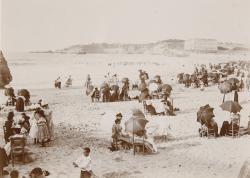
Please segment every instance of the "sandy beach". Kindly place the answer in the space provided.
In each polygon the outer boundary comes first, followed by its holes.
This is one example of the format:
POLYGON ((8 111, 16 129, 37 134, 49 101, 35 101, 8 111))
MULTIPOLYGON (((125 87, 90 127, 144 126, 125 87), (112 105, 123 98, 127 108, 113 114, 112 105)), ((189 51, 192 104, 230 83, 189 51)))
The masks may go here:
MULTIPOLYGON (((58 178, 79 177, 79 172, 78 168, 73 168, 72 163, 80 153, 81 147, 88 146, 92 149, 93 171, 98 177, 117 178, 167 177, 172 178, 185 177, 189 178, 196 177, 208 178, 213 177, 223 178, 224 177, 233 178, 237 176, 244 161, 249 157, 250 137, 244 136, 237 138, 223 137, 214 139, 200 138, 198 134, 199 123, 196 122, 196 113, 200 106, 207 104, 215 108, 215 118, 220 128, 223 121, 229 117, 229 113, 221 110, 220 105, 223 97, 216 86, 211 86, 202 91, 192 88, 186 88, 182 85, 176 84, 175 77, 179 71, 192 71, 193 64, 207 63, 206 58, 217 58, 212 63, 232 60, 241 56, 231 58, 223 56, 198 56, 187 58, 176 58, 175 61, 164 56, 112 56, 98 56, 68 55, 57 58, 53 55, 45 59, 46 54, 41 55, 42 61, 34 54, 26 54, 30 58, 18 66, 15 62, 16 57, 10 56, 10 66, 14 77, 13 86, 17 88, 30 88, 32 102, 36 102, 41 98, 48 102, 53 113, 53 118, 55 125, 56 138, 47 148, 32 145, 31 140, 29 146, 37 157, 37 161, 24 165, 17 165, 16 168, 24 175, 34 167, 38 166, 47 170, 52 174, 48 177, 58 178), (132 151, 123 151, 111 152, 108 148, 111 142, 111 128, 117 112, 123 113, 125 121, 129 119, 133 108, 143 109, 142 104, 135 101, 108 103, 91 103, 91 98, 86 96, 83 88, 84 78, 88 72, 92 74, 95 85, 99 85, 103 79, 104 73, 99 72, 92 68, 96 63, 101 63, 106 72, 116 73, 120 76, 126 76, 135 81, 137 76, 138 69, 143 68, 148 71, 151 76, 158 74, 162 75, 163 81, 172 84, 173 88, 172 96, 175 107, 180 108, 176 116, 145 116, 150 121, 147 125, 148 130, 154 128, 165 129, 170 139, 166 142, 157 144, 158 153, 151 155, 137 155, 133 156, 132 151), (60 90, 53 89, 53 80, 59 73, 65 76, 71 74, 74 80, 73 87, 60 90), (47 79, 40 75, 45 72, 51 73, 47 79), (18 75, 28 68, 33 70, 23 75, 18 75), (36 81, 33 76, 29 78, 30 72, 36 74, 36 81), (133 73, 125 73, 128 67, 133 73), (47 60, 54 59, 50 61, 52 65, 47 65, 47 60), (62 60, 61 64, 57 64, 58 59, 62 60), (124 64, 124 60, 133 62, 124 64), (26 64, 25 70, 21 67, 26 64), (178 68, 179 63, 183 65, 178 68), (168 65, 175 65, 173 68, 168 65), (145 58, 151 59, 149 62, 145 58)), ((247 126, 250 104, 250 91, 239 92, 239 101, 243 108, 241 112, 241 126, 247 126)), ((228 94, 225 99, 232 99, 234 95, 228 94)), ((4 124, 2 118, 0 124, 4 124)), ((3 138, 0 143, 3 144, 3 138)))

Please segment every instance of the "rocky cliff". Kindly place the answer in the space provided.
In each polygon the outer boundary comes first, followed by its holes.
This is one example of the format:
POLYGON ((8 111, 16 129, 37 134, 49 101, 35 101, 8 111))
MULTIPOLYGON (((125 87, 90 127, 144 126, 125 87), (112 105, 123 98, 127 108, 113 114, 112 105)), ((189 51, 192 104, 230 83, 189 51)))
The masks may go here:
POLYGON ((10 70, 8 66, 7 62, 4 57, 2 51, 0 51, 0 88, 2 88, 6 85, 10 83, 12 80, 12 76, 10 72, 10 70))

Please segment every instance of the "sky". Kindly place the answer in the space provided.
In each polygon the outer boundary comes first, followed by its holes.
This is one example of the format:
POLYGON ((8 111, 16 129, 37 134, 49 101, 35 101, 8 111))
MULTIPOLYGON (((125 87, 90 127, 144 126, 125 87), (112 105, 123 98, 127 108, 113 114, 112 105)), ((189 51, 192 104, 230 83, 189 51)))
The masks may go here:
POLYGON ((1 49, 8 51, 27 51, 57 49, 63 48, 76 44, 96 43, 100 42, 141 43, 153 42, 161 40, 177 38, 183 39, 198 38, 215 38, 220 41, 243 43, 250 44, 250 0, 1 0, 1 49))

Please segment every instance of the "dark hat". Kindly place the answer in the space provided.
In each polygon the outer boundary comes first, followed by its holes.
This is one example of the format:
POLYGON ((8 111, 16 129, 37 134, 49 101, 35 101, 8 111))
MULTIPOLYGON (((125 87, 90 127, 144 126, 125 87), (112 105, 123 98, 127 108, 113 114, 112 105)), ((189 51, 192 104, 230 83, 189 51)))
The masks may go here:
POLYGON ((121 113, 117 113, 116 116, 117 117, 123 117, 121 113))

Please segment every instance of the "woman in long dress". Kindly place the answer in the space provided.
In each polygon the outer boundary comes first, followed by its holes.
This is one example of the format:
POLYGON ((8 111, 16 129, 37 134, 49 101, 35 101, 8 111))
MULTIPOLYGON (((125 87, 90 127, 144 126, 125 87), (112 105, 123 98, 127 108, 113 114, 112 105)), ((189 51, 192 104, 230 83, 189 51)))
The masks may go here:
POLYGON ((49 136, 50 140, 54 140, 54 125, 52 117, 52 111, 48 109, 44 111, 46 112, 45 113, 47 124, 47 125, 49 132, 49 136))
POLYGON ((47 126, 47 122, 45 118, 44 112, 41 110, 39 111, 38 111, 34 114, 37 116, 38 120, 37 119, 38 133, 38 139, 42 146, 43 147, 44 147, 46 142, 50 139, 49 131, 47 126))

